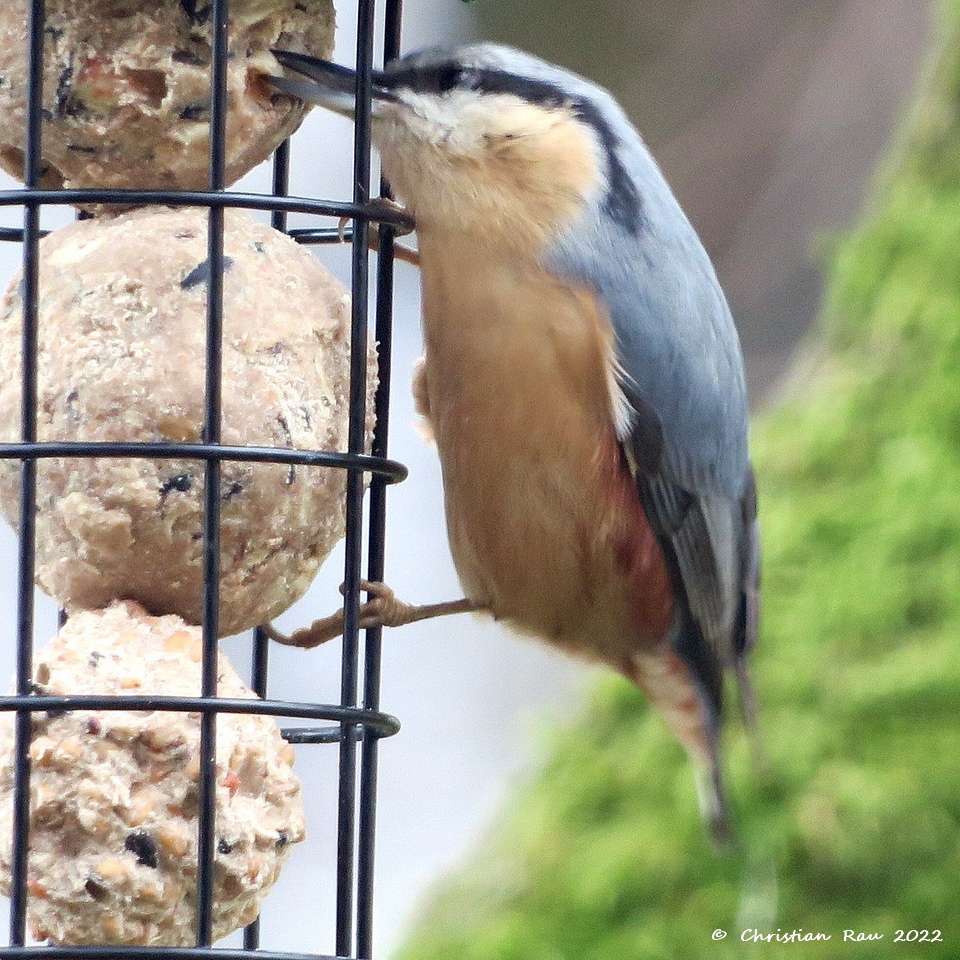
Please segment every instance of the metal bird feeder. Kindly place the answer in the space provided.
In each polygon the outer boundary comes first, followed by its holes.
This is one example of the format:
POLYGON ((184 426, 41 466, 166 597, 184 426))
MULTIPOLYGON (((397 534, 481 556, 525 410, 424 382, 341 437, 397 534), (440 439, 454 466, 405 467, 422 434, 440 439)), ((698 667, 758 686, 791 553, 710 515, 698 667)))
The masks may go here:
MULTIPOLYGON (((42 68, 45 15, 43 0, 32 0, 23 54, 27 61, 28 89, 22 189, 0 192, 0 204, 23 209, 23 227, 0 229, 0 239, 22 245, 23 351, 21 442, 0 444, 0 457, 19 461, 21 471, 16 643, 16 695, 0 697, 0 709, 15 714, 14 802, 9 939, 0 960, 51 960, 65 958, 201 960, 214 955, 229 960, 298 960, 322 956, 260 951, 258 921, 245 929, 243 949, 211 951, 214 855, 214 756, 217 714, 249 712, 290 719, 327 721, 325 725, 283 729, 287 741, 339 750, 337 825, 336 877, 317 877, 318 888, 336 889, 335 950, 338 957, 372 957, 373 867, 378 742, 398 731, 398 722, 379 710, 380 631, 359 631, 359 579, 381 580, 383 575, 386 485, 404 478, 404 467, 386 458, 389 396, 393 264, 391 223, 400 224, 397 215, 371 202, 370 85, 377 36, 375 0, 357 0, 356 64, 358 73, 358 102, 354 138, 353 197, 337 200, 292 197, 287 194, 289 147, 286 142, 274 153, 272 194, 224 192, 228 0, 211 0, 210 132, 209 189, 201 191, 87 189, 41 189, 42 68), (200 463, 205 474, 202 695, 195 698, 45 696, 32 690, 37 460, 49 458, 188 458, 200 463), (201 714, 196 945, 190 948, 30 946, 26 936, 31 721, 36 713, 79 708, 94 710, 176 710, 201 714), (204 429, 200 443, 81 443, 37 442, 38 250, 43 206, 93 203, 206 207, 209 217, 206 340, 204 429), (271 701, 267 687, 267 638, 259 628, 254 633, 251 685, 263 701, 221 701, 216 698, 216 674, 220 516, 218 476, 221 464, 233 460, 333 467, 347 471, 345 590, 345 626, 341 657, 341 696, 338 704, 271 701), (352 219, 352 312, 349 440, 346 450, 320 451, 222 445, 220 428, 221 344, 223 321, 223 211, 232 207, 270 211, 273 227, 308 245, 340 241, 336 220, 352 219), (372 455, 364 455, 366 349, 370 303, 374 310, 380 374, 372 455), (287 230, 289 213, 309 214, 327 225, 287 230), (378 253, 372 270, 369 243, 371 221, 381 222, 378 253), (370 477, 369 511, 364 514, 364 473, 370 477), (367 541, 368 569, 361 570, 364 537, 367 541)), ((401 0, 384 0, 381 55, 386 61, 398 53, 401 0)))

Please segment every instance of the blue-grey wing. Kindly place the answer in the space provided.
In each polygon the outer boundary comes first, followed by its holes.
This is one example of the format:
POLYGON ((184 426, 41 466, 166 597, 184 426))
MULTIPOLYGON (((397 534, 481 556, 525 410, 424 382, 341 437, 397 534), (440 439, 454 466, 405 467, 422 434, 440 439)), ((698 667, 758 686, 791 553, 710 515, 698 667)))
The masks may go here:
POLYGON ((719 712, 723 666, 737 666, 755 636, 758 558, 755 492, 747 445, 748 414, 741 349, 727 303, 701 243, 650 161, 643 220, 634 230, 626 230, 603 214, 599 204, 585 211, 583 219, 548 251, 547 266, 567 279, 592 287, 606 304, 614 331, 614 369, 621 394, 616 401, 618 435, 635 478, 644 509, 663 547, 680 599, 674 642, 678 653, 691 665, 714 707, 719 712))

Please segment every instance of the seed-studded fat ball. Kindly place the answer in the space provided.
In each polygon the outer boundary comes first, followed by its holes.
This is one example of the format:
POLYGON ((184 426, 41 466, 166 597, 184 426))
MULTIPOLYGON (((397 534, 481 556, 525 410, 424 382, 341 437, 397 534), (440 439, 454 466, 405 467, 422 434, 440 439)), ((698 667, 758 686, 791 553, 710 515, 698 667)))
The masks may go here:
MULTIPOLYGON (((198 442, 202 439, 208 258, 205 211, 139 209, 105 221, 81 220, 44 237, 40 250, 39 309, 38 440, 198 442)), ((226 211, 224 245, 222 371, 222 444, 334 451, 347 448, 351 303, 347 292, 306 248, 239 211, 226 211)), ((204 463, 193 459, 70 458, 38 460, 36 577, 38 585, 69 610, 102 608, 115 599, 135 599, 153 614, 175 613, 194 624, 202 618, 204 463)), ((326 467, 225 461, 220 474, 221 549, 220 634, 229 635, 270 620, 300 597, 344 530, 345 471, 326 467)), ((20 277, 14 277, 0 311, 0 440, 20 439, 22 290, 20 277)), ((0 507, 12 524, 19 519, 19 463, 0 460, 0 507)), ((367 356, 368 430, 372 430, 372 395, 376 382, 376 353, 372 343, 367 356)))
MULTIPOLYGON (((193 945, 195 935, 200 715, 146 709, 134 711, 75 710, 33 714, 31 743, 30 848, 28 863, 28 918, 32 936, 58 944, 193 945)), ((216 723, 216 846, 213 895, 213 927, 215 940, 252 921, 294 844, 305 837, 300 783, 292 770, 294 752, 270 716, 221 713, 216 723)), ((174 616, 150 617, 135 603, 123 601, 103 611, 85 611, 72 616, 34 661, 34 686, 37 694, 198 696, 201 688, 201 630, 174 616)), ((6 712, 0 719, 0 887, 9 895, 13 797, 13 715, 6 712)), ((218 659, 218 697, 256 699, 221 653, 218 659)))
MULTIPOLYGON (((47 0, 44 34, 42 185, 49 188, 68 187, 203 189, 208 183, 212 3, 206 0, 47 0)), ((279 69, 270 48, 281 48, 326 57, 332 52, 335 20, 332 0, 234 0, 230 5, 227 81, 226 178, 230 184, 263 160, 300 124, 306 108, 301 102, 270 89, 261 78, 279 69)), ((0 6, 0 165, 14 176, 22 177, 27 83, 27 44, 22 40, 31 0, 8 0, 0 6)))

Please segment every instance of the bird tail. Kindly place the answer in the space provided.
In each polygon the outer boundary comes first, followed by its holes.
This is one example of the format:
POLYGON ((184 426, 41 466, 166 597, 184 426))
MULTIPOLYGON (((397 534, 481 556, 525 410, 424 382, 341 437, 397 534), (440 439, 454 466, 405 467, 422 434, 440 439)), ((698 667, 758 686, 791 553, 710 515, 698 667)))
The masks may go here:
POLYGON ((719 757, 715 752, 705 767, 694 763, 694 775, 701 815, 707 827, 711 840, 719 850, 729 849, 735 845, 735 837, 729 815, 729 807, 726 797, 719 757))
POLYGON ((733 666, 741 715, 748 739, 751 757, 755 770, 766 771, 769 765, 768 757, 764 746, 756 697, 746 659, 740 658, 733 666))
POLYGON ((645 692, 671 731, 685 748, 695 769, 695 779, 701 812, 712 839, 718 847, 725 848, 733 843, 733 834, 722 773, 719 743, 719 714, 710 697, 695 677, 691 669, 676 652, 669 650, 663 652, 635 655, 631 661, 630 679, 645 692))

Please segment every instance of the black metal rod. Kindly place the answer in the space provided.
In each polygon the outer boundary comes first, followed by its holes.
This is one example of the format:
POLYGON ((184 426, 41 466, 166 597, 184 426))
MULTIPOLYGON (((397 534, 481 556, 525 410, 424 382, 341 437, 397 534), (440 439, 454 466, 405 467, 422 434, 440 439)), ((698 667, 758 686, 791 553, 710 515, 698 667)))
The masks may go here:
POLYGON ((403 230, 413 229, 413 221, 407 213, 372 202, 338 202, 297 197, 286 197, 236 192, 94 189, 75 189, 51 191, 34 188, 27 189, 0 191, 0 206, 14 206, 38 203, 53 205, 120 204, 127 206, 168 205, 220 208, 231 207, 269 211, 280 210, 290 213, 301 213, 353 219, 359 222, 380 222, 392 224, 403 230))
MULTIPOLYGON (((210 206, 208 213, 208 259, 203 443, 220 444, 222 431, 222 353, 223 329, 224 206, 210 206)), ((215 697, 217 692, 219 629, 221 462, 216 457, 205 461, 203 561, 203 598, 201 692, 203 697, 215 697)), ((213 940, 213 895, 216 828, 216 712, 202 714, 200 733, 200 755, 197 900, 197 946, 209 946, 213 940)), ((225 188, 225 176, 229 0, 213 0, 210 21, 212 34, 211 43, 209 190, 217 193, 225 188)))
MULTIPOLYGON (((11 870, 10 940, 13 945, 24 945, 26 932, 30 802, 30 765, 31 713, 20 709, 15 717, 11 870)), ((21 440, 35 443, 37 436, 37 394, 39 263, 39 204, 34 200, 26 205, 24 211, 24 245, 22 253, 23 317, 21 344, 21 440)), ((18 559, 16 691, 20 697, 29 695, 32 679, 32 656, 34 608, 36 489, 36 461, 24 460, 21 464, 19 489, 20 495, 18 559)), ((39 187, 41 166, 44 2, 32 0, 28 21, 27 111, 24 153, 24 182, 29 189, 39 187)))
POLYGON ((353 236, 353 228, 349 226, 339 226, 335 228, 295 228, 287 231, 291 238, 302 244, 336 244, 352 242, 353 236))
POLYGON ((339 743, 344 735, 352 735, 355 739, 362 740, 366 737, 363 727, 355 726, 336 725, 338 726, 323 726, 288 728, 281 728, 281 734, 288 743, 296 745, 339 743))
POLYGON ((368 728, 372 735, 391 736, 399 730, 399 721, 388 714, 359 707, 255 699, 145 695, 24 695, 16 694, 0 696, 0 712, 23 710, 26 714, 43 713, 61 714, 77 710, 100 711, 154 711, 210 714, 221 713, 249 714, 326 720, 352 726, 368 728))
MULTIPOLYGON (((379 745, 374 738, 364 739, 361 747, 358 840, 357 915, 357 955, 362 958, 373 958, 374 874, 379 745)), ((375 333, 378 346, 378 387, 375 399, 376 423, 372 447, 373 456, 385 456, 388 449, 390 400, 392 370, 394 257, 393 252, 394 229, 382 224, 379 239, 376 284, 375 333)), ((375 478, 371 483, 367 578, 371 581, 383 581, 385 574, 386 485, 375 478)), ((363 704, 366 709, 379 710, 382 654, 382 628, 366 630, 363 704)), ((386 64, 399 55, 403 0, 387 0, 384 26, 383 59, 386 64)), ((380 194, 389 198, 392 194, 388 183, 381 177, 380 194)))
POLYGON ((308 954, 292 952, 258 951, 254 957, 246 951, 233 948, 183 947, 145 947, 103 946, 62 947, 41 946, 28 947, 18 946, 0 949, 0 960, 141 960, 148 955, 156 960, 343 960, 332 955, 308 954))
POLYGON ((384 477, 390 484, 407 478, 407 467, 397 462, 360 454, 264 447, 185 443, 122 441, 96 442, 48 441, 25 443, 0 443, 0 459, 14 459, 31 460, 57 458, 85 458, 92 457, 115 458, 182 459, 248 462, 262 462, 340 468, 365 472, 384 477))
POLYGON ((265 699, 267 692, 269 651, 269 638, 266 633, 261 627, 256 627, 253 634, 252 651, 251 688, 261 699, 265 699))
MULTIPOLYGON (((269 639, 262 628, 258 627, 253 632, 251 676, 251 688, 263 699, 266 695, 268 668, 269 639)), ((284 196, 288 193, 289 183, 290 142, 286 138, 274 152, 272 171, 272 196, 284 196)), ((257 950, 260 944, 260 915, 243 929, 243 947, 248 950, 257 950)), ((281 210, 274 209, 271 214, 271 225, 274 230, 285 232, 287 224, 287 213, 281 210)))
MULTIPOLYGON (((342 228, 339 226, 327 228, 295 228, 286 230, 287 235, 302 245, 337 245, 352 242, 353 228, 348 226, 342 228)), ((0 227, 0 242, 8 241, 22 243, 24 234, 22 228, 6 228, 0 227)), ((272 219, 287 217, 287 211, 273 211, 272 219)), ((40 237, 45 236, 50 232, 41 230, 40 237)))
MULTIPOLYGON (((251 680, 250 684, 251 688, 261 699, 265 699, 267 694, 269 646, 269 639, 262 627, 258 627, 253 630, 252 649, 251 680)), ((244 928, 243 937, 243 947, 247 950, 258 950, 260 943, 260 915, 244 928)))
MULTIPOLYGON (((354 943, 357 772, 355 738, 344 731, 340 746, 337 849, 338 881, 336 908, 336 953, 353 957, 354 943)), ((366 433, 366 364, 359 359, 366 356, 368 335, 369 283, 369 223, 357 220, 354 226, 351 263, 352 295, 350 412, 348 434, 348 451, 355 453, 363 452, 366 433)), ((346 509, 344 626, 341 668, 341 704, 350 705, 357 703, 359 670, 359 587, 362 559, 363 484, 360 475, 351 474, 347 476, 346 509)), ((367 203, 370 193, 371 163, 370 134, 375 3, 371 0, 359 0, 357 14, 356 64, 356 95, 353 168, 353 199, 356 204, 367 203)))
MULTIPOLYGON (((274 153, 273 162, 273 168, 272 189, 274 197, 284 197, 288 194, 289 186, 290 140, 284 140, 274 153)), ((285 233, 287 226, 287 213, 281 209, 274 209, 271 216, 271 224, 274 229, 285 233)))
POLYGON ((243 937, 243 949, 247 951, 258 951, 260 943, 260 918, 259 915, 253 921, 244 928, 243 937))

